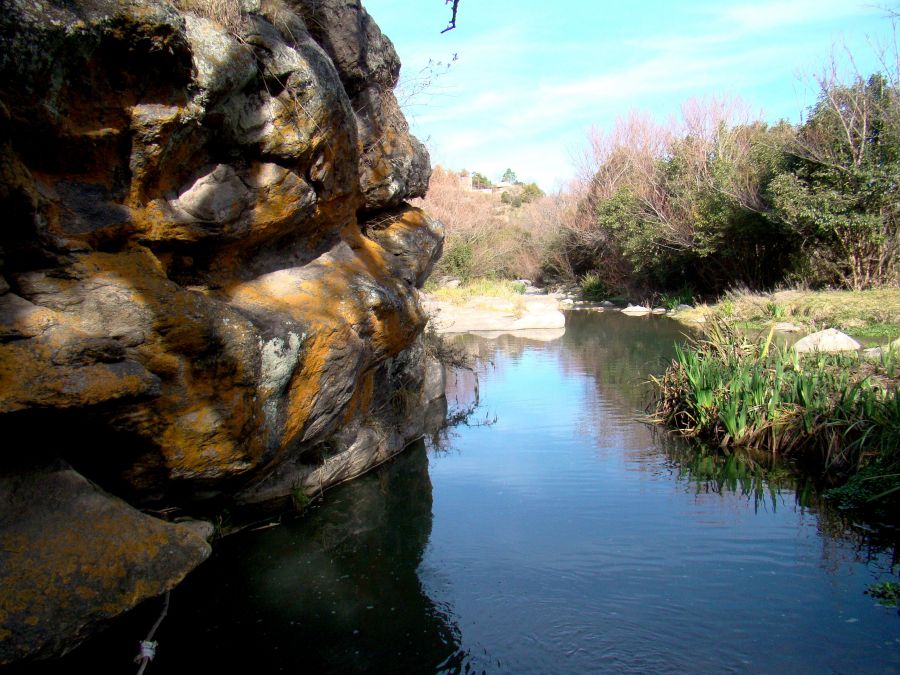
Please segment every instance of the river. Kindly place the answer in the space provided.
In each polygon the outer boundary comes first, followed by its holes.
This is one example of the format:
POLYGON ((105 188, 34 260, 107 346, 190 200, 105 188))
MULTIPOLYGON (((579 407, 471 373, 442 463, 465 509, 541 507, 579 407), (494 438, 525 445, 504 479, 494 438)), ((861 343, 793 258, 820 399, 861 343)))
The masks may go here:
MULTIPOLYGON (((661 371, 683 329, 664 317, 629 318, 615 313, 570 312, 564 337, 548 341, 509 337, 461 337, 471 351, 480 353, 480 405, 467 424, 414 446, 380 470, 328 493, 299 517, 220 541, 211 559, 172 594, 170 612, 159 633, 159 653, 147 673, 228 672, 418 673, 447 672, 569 673, 600 672, 892 672, 900 670, 900 616, 863 593, 869 583, 896 578, 896 542, 881 540, 864 526, 847 523, 786 467, 695 452, 636 419, 647 400, 646 376, 661 371)), ((158 614, 160 605, 152 603, 65 662, 70 669, 89 664, 91 672, 124 672, 120 662, 134 654, 133 642, 158 614)))

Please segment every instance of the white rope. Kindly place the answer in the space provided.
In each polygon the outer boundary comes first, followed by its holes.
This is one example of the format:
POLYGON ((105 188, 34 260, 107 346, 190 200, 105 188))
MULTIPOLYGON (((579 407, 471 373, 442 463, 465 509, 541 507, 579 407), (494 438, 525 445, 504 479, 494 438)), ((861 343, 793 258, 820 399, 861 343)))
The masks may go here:
POLYGON ((170 600, 170 593, 168 590, 165 595, 165 601, 160 615, 149 632, 146 638, 139 643, 140 649, 140 653, 135 657, 134 662, 141 664, 137 675, 143 675, 147 665, 155 656, 158 643, 152 639, 163 620, 167 614, 170 600))

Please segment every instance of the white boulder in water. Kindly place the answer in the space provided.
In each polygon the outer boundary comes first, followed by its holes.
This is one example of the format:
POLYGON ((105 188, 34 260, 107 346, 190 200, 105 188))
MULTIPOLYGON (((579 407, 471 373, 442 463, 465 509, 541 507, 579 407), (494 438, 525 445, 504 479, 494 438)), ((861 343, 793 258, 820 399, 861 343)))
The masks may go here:
POLYGON ((833 328, 829 328, 809 335, 803 338, 794 344, 793 348, 799 353, 815 351, 830 353, 848 351, 856 351, 860 349, 862 345, 849 336, 833 328))

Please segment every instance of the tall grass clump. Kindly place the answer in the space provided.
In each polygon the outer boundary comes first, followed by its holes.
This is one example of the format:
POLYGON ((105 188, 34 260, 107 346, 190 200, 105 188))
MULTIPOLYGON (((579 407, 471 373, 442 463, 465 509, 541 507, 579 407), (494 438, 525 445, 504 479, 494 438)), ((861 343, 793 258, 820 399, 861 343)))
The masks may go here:
POLYGON ((609 288, 597 272, 588 272, 581 277, 579 281, 579 288, 581 297, 585 300, 594 301, 601 301, 607 299, 611 294, 609 288))
MULTIPOLYGON (((800 355, 773 342, 773 330, 764 338, 751 340, 738 334, 725 321, 712 321, 704 338, 677 349, 675 358, 661 379, 654 379, 658 392, 654 418, 688 437, 695 437, 724 448, 747 447, 814 462, 831 476, 843 480, 864 469, 881 477, 900 474, 900 404, 895 377, 900 355, 888 349, 878 360, 867 360, 857 354, 824 354, 800 355)), ((900 480, 893 480, 898 489, 885 488, 882 496, 899 496, 900 480)))

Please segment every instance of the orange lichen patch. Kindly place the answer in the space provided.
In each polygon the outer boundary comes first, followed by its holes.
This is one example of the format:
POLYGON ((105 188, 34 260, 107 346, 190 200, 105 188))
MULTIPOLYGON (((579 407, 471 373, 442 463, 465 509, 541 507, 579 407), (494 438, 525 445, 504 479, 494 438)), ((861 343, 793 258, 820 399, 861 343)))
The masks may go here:
POLYGON ((257 333, 250 322, 216 300, 180 287, 165 278, 160 261, 147 249, 135 245, 117 254, 94 252, 80 256, 71 268, 73 278, 32 277, 29 283, 37 299, 64 308, 57 313, 22 301, 22 327, 33 331, 49 323, 40 339, 20 340, 0 345, 0 410, 18 410, 32 405, 85 406, 125 397, 147 396, 139 418, 129 411, 119 421, 127 433, 142 437, 142 445, 157 448, 158 458, 173 478, 210 477, 241 474, 254 466, 264 452, 264 441, 256 431, 262 426, 263 415, 257 389, 259 361, 257 333), (90 363, 90 357, 79 357, 78 344, 92 339, 117 347, 111 336, 123 335, 129 346, 126 360, 113 363, 90 363), (69 349, 81 362, 72 364, 59 360, 69 349))
POLYGON ((352 397, 347 405, 341 424, 346 425, 355 418, 365 415, 371 407, 374 393, 374 371, 368 371, 362 375, 355 388, 352 397))
MULTIPOLYGON (((189 112, 181 105, 142 104, 133 106, 129 110, 132 148, 129 163, 131 174, 128 203, 134 210, 139 210, 155 196, 178 190, 185 178, 209 160, 205 144, 206 132, 189 121, 189 112)), ((147 214, 142 221, 148 222, 152 214, 147 214)))
POLYGON ((135 511, 122 501, 102 494, 74 471, 63 470, 19 477, 4 516, 15 513, 15 518, 4 518, 6 525, 0 534, 0 549, 4 554, 0 578, 4 590, 0 597, 0 623, 8 632, 0 635, 14 641, 4 645, 3 656, 12 660, 55 646, 45 644, 52 635, 78 634, 84 624, 113 616, 177 584, 186 574, 209 555, 209 545, 189 528, 160 521, 135 511))
POLYGON ((302 433, 306 425, 310 420, 310 415, 319 397, 331 393, 323 388, 323 379, 327 372, 328 361, 335 346, 332 341, 340 335, 320 333, 307 343, 300 368, 295 372, 290 384, 287 399, 287 412, 284 425, 281 447, 286 449, 302 438, 302 433))
POLYGON ((218 477, 225 473, 234 473, 246 470, 252 465, 240 443, 235 443, 235 436, 229 432, 222 414, 222 410, 202 398, 200 403, 178 411, 177 416, 168 420, 160 440, 160 446, 166 450, 168 467, 173 478, 191 478, 218 477))
POLYGON ((84 407, 122 398, 139 396, 152 390, 156 383, 151 375, 136 363, 99 363, 82 365, 58 364, 54 362, 61 349, 87 337, 82 334, 60 327, 40 337, 0 344, 0 412, 11 412, 37 406, 44 407, 84 407))

